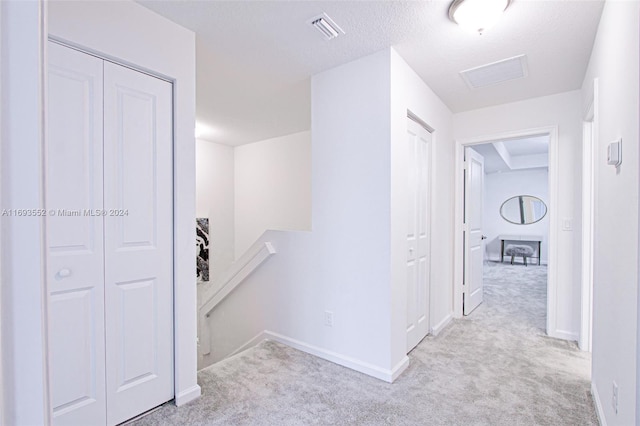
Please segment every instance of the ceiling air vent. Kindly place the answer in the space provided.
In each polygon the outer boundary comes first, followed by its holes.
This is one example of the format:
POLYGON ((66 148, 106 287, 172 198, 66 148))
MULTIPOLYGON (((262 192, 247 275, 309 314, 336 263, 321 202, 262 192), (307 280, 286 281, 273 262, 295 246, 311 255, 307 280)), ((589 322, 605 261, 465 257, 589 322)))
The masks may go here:
POLYGON ((476 89, 494 85, 508 81, 527 77, 528 73, 527 66, 526 55, 520 55, 514 57, 492 63, 460 72, 461 75, 467 84, 471 89, 476 89))
POLYGON ((324 14, 315 17, 308 21, 315 28, 323 35, 326 40, 330 40, 335 38, 342 34, 346 34, 326 13, 322 13, 324 14))

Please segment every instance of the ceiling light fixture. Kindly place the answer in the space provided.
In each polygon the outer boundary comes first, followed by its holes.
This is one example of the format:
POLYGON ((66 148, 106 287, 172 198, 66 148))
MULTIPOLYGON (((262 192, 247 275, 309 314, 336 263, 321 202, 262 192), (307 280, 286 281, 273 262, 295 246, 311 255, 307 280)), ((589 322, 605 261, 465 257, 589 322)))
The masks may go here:
POLYGON ((345 33, 325 12, 323 14, 311 19, 312 20, 307 21, 314 27, 328 40, 338 37, 340 35, 345 33))
POLYGON ((454 0, 449 9, 449 18, 463 28, 471 32, 481 34, 486 30, 492 27, 499 19, 502 14, 510 4, 512 0, 454 0))

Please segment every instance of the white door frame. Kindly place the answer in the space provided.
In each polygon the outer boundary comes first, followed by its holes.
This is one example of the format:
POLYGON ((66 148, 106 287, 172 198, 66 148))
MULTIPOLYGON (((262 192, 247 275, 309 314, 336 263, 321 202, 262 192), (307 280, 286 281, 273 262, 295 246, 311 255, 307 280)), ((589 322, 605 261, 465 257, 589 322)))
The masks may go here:
POLYGON ((463 314, 463 247, 464 167, 464 148, 494 141, 544 135, 549 135, 549 201, 548 205, 549 223, 547 296, 547 333, 554 338, 553 333, 556 329, 557 285, 557 268, 555 260, 558 247, 558 233, 557 229, 558 213, 558 126, 553 126, 544 127, 505 132, 457 140, 455 151, 455 195, 454 202, 455 206, 454 255, 454 316, 459 319, 463 314))
POLYGON ((594 235, 595 209, 596 173, 595 160, 597 143, 596 139, 598 130, 597 117, 598 79, 593 80, 593 92, 587 104, 583 117, 582 201, 582 242, 581 265, 581 299, 580 310, 581 318, 579 339, 578 343, 581 350, 591 352, 592 344, 592 319, 594 263, 594 235))

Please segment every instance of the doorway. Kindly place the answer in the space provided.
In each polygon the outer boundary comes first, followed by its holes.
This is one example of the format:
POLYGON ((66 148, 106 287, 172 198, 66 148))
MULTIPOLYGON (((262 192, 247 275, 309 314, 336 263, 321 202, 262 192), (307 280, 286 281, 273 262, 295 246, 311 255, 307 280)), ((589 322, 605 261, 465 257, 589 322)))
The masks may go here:
MULTIPOLYGON (((465 280, 470 279, 465 263, 465 251, 469 251, 468 241, 465 245, 465 234, 467 227, 464 222, 466 213, 464 203, 466 175, 464 169, 466 148, 475 148, 482 151, 482 145, 491 144, 494 151, 500 151, 504 149, 503 143, 510 141, 521 141, 533 138, 547 139, 548 150, 546 166, 548 171, 547 200, 545 200, 548 231, 546 249, 536 241, 525 240, 512 242, 515 237, 527 237, 526 233, 497 234, 488 242, 487 246, 496 264, 505 259, 505 243, 518 246, 533 246, 534 253, 527 257, 527 263, 533 262, 537 265, 538 260, 542 265, 547 259, 546 302, 546 315, 545 328, 548 335, 550 330, 555 330, 555 318, 557 275, 555 262, 553 261, 557 248, 556 222, 557 218, 557 156, 557 126, 520 131, 508 132, 459 141, 456 145, 456 204, 455 255, 454 313, 458 318, 466 314, 464 306, 465 298, 465 280)), ((516 161, 511 165, 518 167, 526 166, 526 161, 516 161)), ((522 257, 514 256, 514 262, 525 263, 522 257)), ((525 191, 513 196, 528 195, 525 191)), ((511 255, 507 257, 510 265, 511 255)), ((521 199, 515 198, 518 203, 521 199)))
POLYGON ((465 148, 465 230, 463 313, 468 315, 483 302, 485 293, 496 304, 521 305, 519 309, 512 309, 520 314, 529 313, 522 319, 537 328, 545 330, 549 219, 547 214, 548 194, 548 134, 515 139, 494 141, 465 148))

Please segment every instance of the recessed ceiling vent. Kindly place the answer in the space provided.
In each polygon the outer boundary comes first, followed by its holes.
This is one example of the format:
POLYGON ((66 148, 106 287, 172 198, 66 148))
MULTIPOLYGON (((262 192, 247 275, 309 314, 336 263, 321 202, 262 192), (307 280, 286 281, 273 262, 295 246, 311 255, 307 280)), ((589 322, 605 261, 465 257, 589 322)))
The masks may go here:
POLYGON ((467 84, 471 89, 477 89, 521 78, 527 77, 528 73, 526 55, 521 55, 485 65, 459 72, 467 84))
POLYGON ((335 38, 346 33, 325 13, 315 17, 307 22, 317 29, 323 36, 326 40, 330 40, 335 38))

